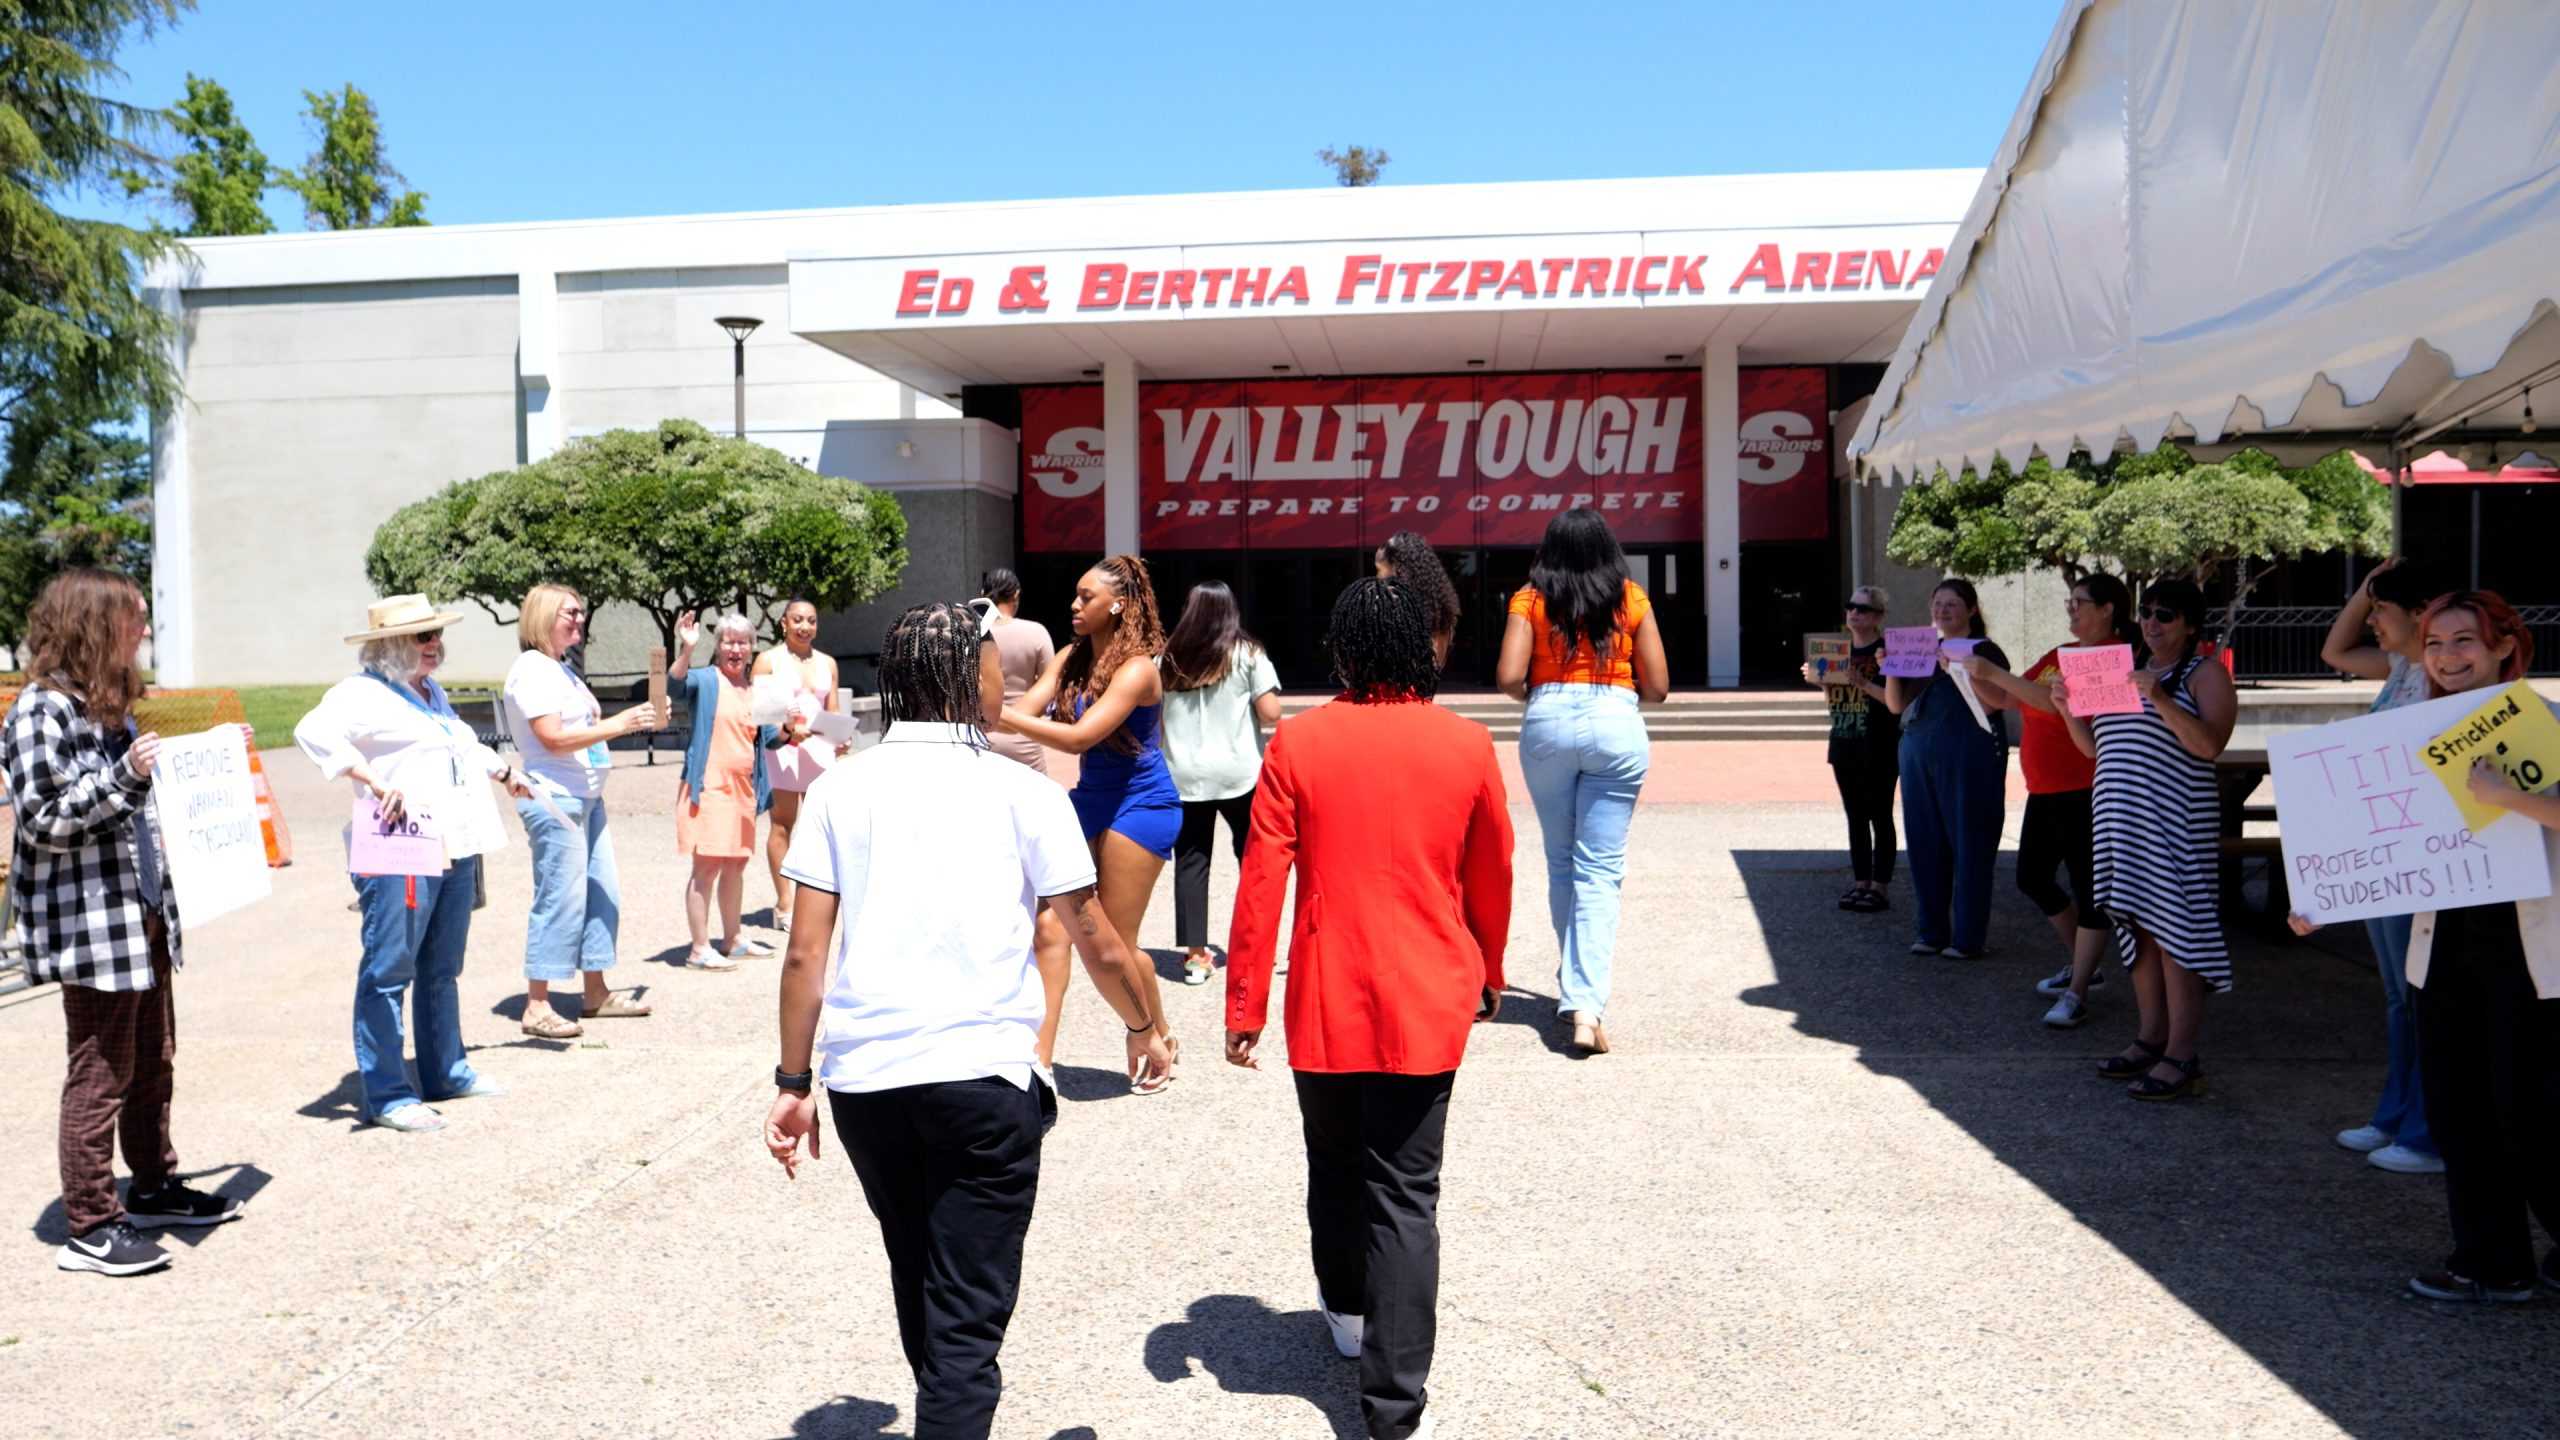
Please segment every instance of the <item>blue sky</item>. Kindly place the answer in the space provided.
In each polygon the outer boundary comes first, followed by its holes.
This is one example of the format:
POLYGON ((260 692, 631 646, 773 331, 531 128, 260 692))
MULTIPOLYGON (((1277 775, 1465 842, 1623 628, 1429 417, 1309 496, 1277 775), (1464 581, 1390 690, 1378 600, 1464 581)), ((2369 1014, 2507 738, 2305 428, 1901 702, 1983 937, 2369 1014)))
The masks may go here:
MULTIPOLYGON (((1384 146, 1387 184, 1982 165, 2018 100, 2060 0, 1976 0, 1968 5, 1724 3, 1155 5, 790 4, 443 0, 421 5, 207 0, 182 25, 124 53, 130 99, 169 104, 190 70, 224 82, 273 162, 298 165, 311 147, 300 92, 355 82, 381 107, 391 159, 428 198, 429 219, 451 223, 1317 185, 1331 180, 1311 153, 1325 143, 1384 146)), ((299 202, 272 192, 267 204, 283 229, 303 228, 299 202)))

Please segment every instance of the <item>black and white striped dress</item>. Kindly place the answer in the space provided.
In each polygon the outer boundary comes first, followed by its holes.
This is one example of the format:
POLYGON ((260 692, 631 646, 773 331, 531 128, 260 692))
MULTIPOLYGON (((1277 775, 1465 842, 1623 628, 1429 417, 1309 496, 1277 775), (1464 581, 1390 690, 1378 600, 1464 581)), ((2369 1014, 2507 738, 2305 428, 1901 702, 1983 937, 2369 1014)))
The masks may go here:
MULTIPOLYGON (((2218 847, 2219 799, 2214 766, 2186 750, 2147 698, 2140 714, 2099 715, 2090 722, 2098 745, 2093 805, 2093 890, 2115 925, 2116 947, 2125 966, 2134 964, 2137 943, 2133 925, 2150 935, 2174 962, 2198 974, 2218 992, 2231 989, 2231 968, 2220 920, 2218 847)), ((2192 655, 2159 688, 2169 701, 2193 716, 2200 713, 2188 681, 2204 658, 2192 655)))

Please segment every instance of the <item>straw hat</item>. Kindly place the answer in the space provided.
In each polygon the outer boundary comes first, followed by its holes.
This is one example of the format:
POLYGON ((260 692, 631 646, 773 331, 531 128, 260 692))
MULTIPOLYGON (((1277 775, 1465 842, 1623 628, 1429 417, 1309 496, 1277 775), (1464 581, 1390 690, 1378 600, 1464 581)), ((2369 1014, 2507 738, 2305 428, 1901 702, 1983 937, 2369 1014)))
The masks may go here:
POLYGON ((367 608, 368 629, 345 636, 345 641, 352 644, 442 629, 463 618, 462 612, 438 611, 424 594, 406 594, 386 597, 371 603, 367 608))

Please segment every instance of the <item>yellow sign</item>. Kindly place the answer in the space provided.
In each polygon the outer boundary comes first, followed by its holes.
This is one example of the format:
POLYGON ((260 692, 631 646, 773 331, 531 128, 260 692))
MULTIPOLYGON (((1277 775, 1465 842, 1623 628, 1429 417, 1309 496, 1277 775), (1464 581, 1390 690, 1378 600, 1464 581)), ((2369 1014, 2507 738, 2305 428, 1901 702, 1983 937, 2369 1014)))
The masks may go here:
POLYGON ((2523 791, 2538 792, 2560 780, 2560 719, 2530 686, 2520 680, 2498 691, 2487 702, 2424 746, 2421 758, 2450 792, 2471 831, 2478 832, 2511 812, 2476 801, 2469 790, 2468 779, 2476 761, 2487 760, 2523 791))

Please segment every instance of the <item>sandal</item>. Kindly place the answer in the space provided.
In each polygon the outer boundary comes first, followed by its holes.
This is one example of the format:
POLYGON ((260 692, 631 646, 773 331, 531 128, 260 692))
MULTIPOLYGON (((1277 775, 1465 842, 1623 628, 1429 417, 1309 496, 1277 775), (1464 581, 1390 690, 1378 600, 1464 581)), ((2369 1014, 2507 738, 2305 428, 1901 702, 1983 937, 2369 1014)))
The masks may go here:
POLYGON ((608 990, 601 1002, 588 1002, 583 1009, 581 1018, 642 1018, 653 1014, 653 1006, 646 1003, 627 1000, 608 990))
POLYGON ((2146 1073, 2127 1088, 2129 1096, 2138 1101, 2169 1101, 2202 1097, 2206 1092, 2205 1076, 2200 1067, 2200 1057, 2183 1060, 2163 1055, 2160 1062, 2179 1072, 2180 1078, 2174 1082, 2164 1082, 2146 1073))
POLYGON ((1213 962, 1185 959, 1183 982, 1189 986, 1203 986, 1214 976, 1214 966, 1213 962))
MULTIPOLYGON (((1170 1069, 1132 1081, 1132 1095, 1149 1096, 1163 1093, 1175 1077, 1174 1071, 1170 1069)), ((1174 1064, 1178 1066, 1180 1059, 1180 1043, 1178 1037, 1167 1035, 1165 1039, 1166 1046, 1174 1064)))
POLYGON ((529 1011, 520 1028, 524 1034, 545 1040, 566 1040, 576 1038, 584 1032, 578 1021, 569 1020, 544 1007, 538 1011, 529 1011))
POLYGON ((2127 1080, 2143 1075, 2154 1066, 2167 1058, 2164 1046, 2154 1046, 2137 1038, 2130 1047, 2148 1058, 2132 1059, 2122 1056, 2111 1057, 2097 1064, 2097 1073, 2100 1078, 2112 1080, 2127 1080))

